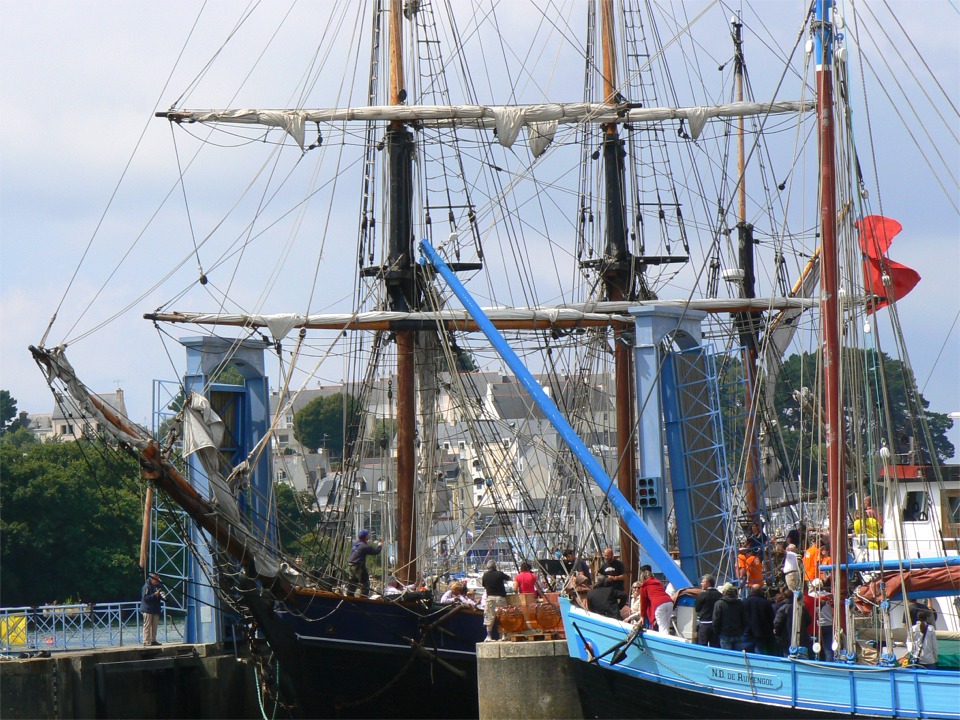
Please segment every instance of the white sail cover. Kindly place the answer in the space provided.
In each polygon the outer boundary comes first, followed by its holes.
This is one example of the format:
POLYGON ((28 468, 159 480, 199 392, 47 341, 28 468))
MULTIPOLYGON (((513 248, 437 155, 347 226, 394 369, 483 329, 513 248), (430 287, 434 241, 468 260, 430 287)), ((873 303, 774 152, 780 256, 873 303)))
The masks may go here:
POLYGON ((192 391, 181 412, 184 456, 196 455, 206 475, 216 508, 229 522, 235 534, 243 540, 245 546, 252 556, 258 573, 267 577, 276 576, 279 571, 279 562, 265 552, 264 542, 256 540, 246 526, 240 513, 236 498, 228 482, 221 473, 220 449, 226 425, 212 408, 208 399, 192 391))
MULTIPOLYGON (((756 310, 804 309, 817 306, 816 300, 808 298, 782 298, 777 298, 668 300, 664 299, 645 301, 603 301, 547 307, 484 308, 485 314, 494 322, 525 322, 549 325, 564 322, 578 322, 631 323, 634 319, 628 314, 631 308, 650 305, 686 308, 715 313, 756 310)), ((293 329, 303 327, 358 328, 379 323, 408 322, 469 324, 473 321, 466 309, 446 308, 441 310, 417 312, 375 311, 358 313, 290 314, 250 314, 183 312, 151 313, 148 318, 164 322, 263 327, 269 328, 277 340, 293 329), (286 331, 279 335, 276 327, 286 331)))
POLYGON ((688 121, 691 137, 696 140, 708 119, 805 112, 813 110, 814 102, 782 101, 765 103, 739 102, 715 106, 641 108, 593 103, 560 103, 506 106, 470 105, 437 106, 427 105, 397 105, 315 109, 264 109, 172 110, 159 114, 174 122, 244 124, 281 128, 295 140, 302 150, 305 146, 305 124, 310 123, 338 123, 354 121, 399 121, 413 122, 432 127, 470 127, 480 129, 496 128, 499 143, 506 147, 512 146, 522 128, 527 127, 532 150, 537 154, 533 146, 545 148, 542 138, 551 138, 558 124, 583 123, 640 123, 675 119, 688 121))
POLYGON ((218 461, 217 454, 224 435, 225 425, 223 421, 211 407, 208 399, 196 392, 192 392, 189 397, 183 409, 183 450, 186 457, 198 452, 205 468, 209 467, 218 468, 218 461))

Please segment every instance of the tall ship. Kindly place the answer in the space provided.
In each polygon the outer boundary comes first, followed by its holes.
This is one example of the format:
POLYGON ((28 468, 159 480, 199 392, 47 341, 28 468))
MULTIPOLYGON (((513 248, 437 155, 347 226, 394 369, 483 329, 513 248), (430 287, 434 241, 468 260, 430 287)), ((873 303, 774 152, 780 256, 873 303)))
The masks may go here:
MULTIPOLYGON (((75 313, 119 321, 134 308, 157 329, 157 355, 172 358, 180 378, 157 404, 154 428, 140 428, 89 390, 66 357, 99 335, 56 315, 32 351, 57 398, 68 398, 116 450, 137 456, 146 493, 145 528, 157 564, 158 533, 181 529, 191 553, 179 593, 193 610, 192 638, 220 640, 224 630, 205 608, 216 607, 234 616, 257 659, 259 691, 266 706, 294 716, 476 717, 476 644, 485 637, 481 610, 438 603, 439 590, 456 578, 474 587, 487 561, 536 564, 551 591, 567 585, 570 567, 556 560, 567 547, 585 559, 617 547, 630 583, 647 564, 680 592, 703 574, 737 580, 737 547, 755 525, 771 539, 800 524, 846 549, 854 513, 872 501, 882 517, 884 548, 865 532, 853 533, 852 558, 830 569, 839 663, 812 663, 798 652, 781 660, 700 647, 689 641, 692 608, 679 600, 675 635, 646 632, 560 601, 586 713, 614 717, 671 712, 683 717, 709 709, 740 715, 810 714, 957 717, 943 698, 956 689, 957 673, 893 667, 909 599, 934 597, 938 630, 958 630, 955 592, 959 483, 943 472, 946 419, 923 404, 900 333, 897 305, 920 277, 894 260, 900 226, 870 200, 872 157, 857 152, 847 54, 834 5, 776 6, 778 38, 746 9, 600 0, 562 6, 377 1, 323 6, 324 18, 244 16, 173 104, 152 110, 171 138, 171 188, 110 275, 120 279, 134 263, 152 278, 117 310, 96 294, 75 313), (289 25, 307 21, 318 30, 303 73, 271 94, 277 105, 251 95, 262 56, 282 48, 289 25), (383 541, 368 591, 355 593, 347 555, 361 528, 383 541), (207 83, 222 63, 247 70, 232 91, 207 83), (753 47, 773 54, 754 79, 746 72, 753 47), (828 685, 847 688, 829 708, 816 698, 828 685), (888 402, 894 371, 904 396, 888 402), (273 27, 262 47, 249 37, 273 27), (500 350, 520 357, 528 378, 500 350), (878 662, 864 663, 869 641, 878 662)), ((762 561, 766 580, 776 583, 779 560, 770 539, 762 561)))

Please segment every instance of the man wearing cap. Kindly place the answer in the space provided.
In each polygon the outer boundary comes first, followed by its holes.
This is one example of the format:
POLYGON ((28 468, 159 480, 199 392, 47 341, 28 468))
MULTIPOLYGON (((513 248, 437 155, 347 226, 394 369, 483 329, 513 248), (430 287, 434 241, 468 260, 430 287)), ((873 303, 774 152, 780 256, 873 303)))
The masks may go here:
POLYGON ((157 646, 161 644, 156 639, 157 629, 164 593, 160 586, 160 579, 157 573, 151 572, 142 590, 140 610, 143 617, 143 639, 144 645, 157 646))
POLYGON ((364 528, 358 532, 357 539, 353 544, 348 558, 349 578, 346 587, 346 595, 355 595, 359 584, 361 596, 368 596, 370 589, 369 574, 366 567, 366 556, 371 555, 379 555, 382 550, 382 543, 378 542, 376 546, 368 544, 369 532, 364 528))

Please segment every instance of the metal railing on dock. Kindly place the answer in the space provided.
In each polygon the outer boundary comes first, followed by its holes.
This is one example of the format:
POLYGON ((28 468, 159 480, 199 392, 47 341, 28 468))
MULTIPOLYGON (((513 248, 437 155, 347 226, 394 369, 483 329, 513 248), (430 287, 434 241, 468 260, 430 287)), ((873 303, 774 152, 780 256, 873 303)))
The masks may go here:
MULTIPOLYGON (((11 653, 38 651, 64 651, 142 644, 142 618, 139 601, 106 603, 58 604, 33 607, 0 608, 0 652, 11 653)), ((185 612, 176 608, 163 609, 158 625, 157 637, 160 642, 184 643, 185 612)))

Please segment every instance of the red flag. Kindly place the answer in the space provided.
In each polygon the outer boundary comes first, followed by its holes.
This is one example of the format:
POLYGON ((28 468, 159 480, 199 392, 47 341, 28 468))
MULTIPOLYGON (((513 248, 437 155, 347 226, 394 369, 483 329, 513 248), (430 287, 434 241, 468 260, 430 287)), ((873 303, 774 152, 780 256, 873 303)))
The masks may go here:
POLYGON ((885 254, 895 236, 902 231, 902 226, 897 220, 876 215, 869 215, 854 223, 859 231, 859 243, 862 250, 868 257, 878 258, 885 254))
POLYGON ((868 312, 872 313, 886 306, 892 300, 899 300, 912 290, 919 283, 920 277, 918 272, 909 267, 887 259, 867 258, 864 262, 864 276, 867 293, 875 297, 868 307, 868 312), (890 281, 889 287, 883 284, 884 270, 889 277, 890 281))
POLYGON ((868 312, 872 313, 886 306, 892 300, 899 300, 912 290, 920 280, 920 275, 913 269, 889 259, 886 255, 894 237, 901 232, 902 226, 898 221, 878 215, 871 215, 863 218, 855 223, 859 231, 858 241, 864 254, 864 283, 867 294, 873 296, 873 300, 868 303, 868 312), (888 284, 883 284, 884 274, 888 279, 888 284))

